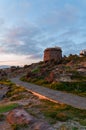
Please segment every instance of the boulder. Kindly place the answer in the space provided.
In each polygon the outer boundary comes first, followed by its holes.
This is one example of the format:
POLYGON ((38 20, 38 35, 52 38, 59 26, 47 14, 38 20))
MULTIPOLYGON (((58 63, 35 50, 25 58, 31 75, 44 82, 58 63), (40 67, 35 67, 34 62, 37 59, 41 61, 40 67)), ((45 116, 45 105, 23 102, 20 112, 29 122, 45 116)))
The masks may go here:
POLYGON ((46 122, 44 122, 37 119, 29 114, 22 108, 17 108, 13 110, 8 113, 7 118, 8 123, 10 123, 12 125, 16 124, 21 125, 25 125, 25 124, 29 126, 29 130, 55 130, 46 122))
POLYGON ((46 81, 50 83, 54 81, 55 77, 55 76, 54 72, 51 72, 48 77, 45 78, 46 81))
POLYGON ((8 113, 7 117, 7 121, 11 124, 20 124, 18 125, 25 124, 30 124, 34 122, 34 118, 30 115, 23 109, 22 108, 20 109, 21 108, 17 108, 13 110, 8 113))

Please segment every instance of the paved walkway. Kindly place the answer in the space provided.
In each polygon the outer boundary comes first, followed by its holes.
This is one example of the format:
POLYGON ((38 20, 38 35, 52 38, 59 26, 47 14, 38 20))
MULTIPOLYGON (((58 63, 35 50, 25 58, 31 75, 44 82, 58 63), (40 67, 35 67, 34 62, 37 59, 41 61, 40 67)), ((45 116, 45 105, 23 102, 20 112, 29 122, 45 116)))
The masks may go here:
POLYGON ((52 100, 56 102, 59 102, 67 104, 77 108, 84 109, 86 109, 86 98, 84 97, 82 97, 71 94, 59 91, 54 90, 40 86, 25 82, 19 80, 19 78, 13 78, 10 80, 18 85, 20 85, 26 88, 31 91, 43 96, 48 98, 48 99, 52 100))

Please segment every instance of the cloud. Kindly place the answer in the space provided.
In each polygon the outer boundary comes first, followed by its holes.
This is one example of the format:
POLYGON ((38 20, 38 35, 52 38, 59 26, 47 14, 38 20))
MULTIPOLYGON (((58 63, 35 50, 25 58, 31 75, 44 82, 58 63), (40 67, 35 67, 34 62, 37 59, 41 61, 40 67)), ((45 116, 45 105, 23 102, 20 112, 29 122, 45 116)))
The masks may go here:
POLYGON ((31 63, 30 60, 27 60, 27 56, 25 55, 9 54, 7 53, 8 54, 3 54, 0 58, 0 65, 4 65, 2 64, 6 65, 10 65, 8 64, 13 65, 19 65, 30 64, 31 63))
POLYGON ((79 52, 83 49, 85 49, 86 45, 85 47, 86 41, 86 37, 85 39, 86 33, 85 31, 86 29, 82 27, 77 27, 79 28, 75 27, 77 28, 70 28, 65 30, 58 35, 56 35, 58 36, 54 38, 55 42, 52 43, 52 46, 60 46, 62 48, 63 52, 63 54, 67 54, 67 55, 71 53, 75 53, 74 54, 76 53, 79 54, 79 52))
POLYGON ((86 49, 86 41, 79 43, 78 46, 79 50, 81 50, 86 49))
POLYGON ((42 47, 41 43, 37 41, 36 37, 42 34, 43 33, 41 29, 38 27, 34 25, 30 25, 32 24, 25 26, 19 26, 8 29, 7 33, 6 33, 0 41, 1 41, 0 43, 3 48, 5 48, 5 53, 9 53, 21 55, 32 55, 34 58, 34 54, 36 57, 40 57, 42 52, 42 47))
POLYGON ((75 42, 72 40, 62 40, 58 42, 57 42, 51 45, 54 46, 58 46, 62 48, 63 55, 75 54, 78 53, 78 50, 76 42, 75 42))
POLYGON ((52 10, 54 11, 50 11, 47 15, 46 13, 44 17, 42 15, 41 23, 43 24, 44 23, 46 27, 53 29, 54 27, 54 31, 56 29, 63 29, 61 28, 71 26, 77 23, 79 18, 78 16, 79 12, 78 8, 76 6, 68 4, 65 4, 63 8, 57 9, 59 8, 52 10))
POLYGON ((0 46, 0 53, 5 53, 5 48, 0 46))
POLYGON ((5 22, 4 20, 1 16, 0 18, 0 36, 2 36, 3 28, 4 30, 5 22))
POLYGON ((0 18, 0 26, 4 25, 4 21, 3 18, 0 18))
POLYGON ((43 52, 45 48, 50 47, 58 46, 62 47, 63 53, 63 54, 78 53, 81 49, 81 45, 83 49, 84 46, 85 48, 85 41, 82 40, 82 35, 83 37, 85 34, 85 29, 81 28, 71 28, 64 30, 63 31, 59 33, 58 31, 56 32, 52 32, 52 33, 48 30, 46 31, 45 29, 34 24, 27 24, 23 25, 12 27, 6 30, 5 36, 4 34, 1 40, 0 38, 0 44, 1 50, 0 48, 0 53, 19 55, 20 56, 25 55, 26 57, 26 59, 28 59, 32 60, 37 59, 41 60, 43 56, 43 52), (81 41, 80 42, 79 40, 81 39, 81 41), (79 41, 79 42, 78 44, 78 40, 79 41), (79 39, 77 40, 75 39, 79 39), (80 45, 80 49, 79 47, 80 45))
POLYGON ((86 33, 85 32, 85 27, 84 29, 79 27, 77 28, 78 27, 74 28, 70 28, 65 30, 61 33, 58 35, 58 39, 60 40, 64 40, 62 41, 67 40, 73 40, 77 42, 78 41, 79 43, 81 39, 82 41, 84 36, 85 38, 86 33))
POLYGON ((27 59, 40 59, 44 56, 43 55, 42 53, 38 53, 40 54, 32 55, 28 56, 27 59))
POLYGON ((45 31, 41 29, 40 28, 40 27, 33 25, 28 25, 26 26, 19 26, 9 29, 7 33, 4 37, 2 44, 3 49, 5 49, 4 53, 9 53, 20 55, 27 55, 27 59, 42 59, 43 55, 43 52, 45 48, 49 47, 58 46, 62 47, 63 53, 64 54, 76 53, 78 54, 81 49, 81 45, 83 49, 85 46, 85 42, 82 37, 83 36, 85 35, 85 30, 82 28, 78 28, 70 29, 72 28, 66 30, 60 34, 59 34, 55 32, 53 34, 45 31), (79 47, 80 45, 80 49, 79 47))

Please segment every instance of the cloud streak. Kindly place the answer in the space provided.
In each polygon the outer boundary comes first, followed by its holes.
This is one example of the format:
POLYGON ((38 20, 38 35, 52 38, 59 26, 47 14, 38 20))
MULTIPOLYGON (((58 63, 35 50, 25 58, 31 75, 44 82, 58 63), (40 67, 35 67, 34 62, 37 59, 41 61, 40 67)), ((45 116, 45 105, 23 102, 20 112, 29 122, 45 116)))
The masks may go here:
POLYGON ((86 34, 83 33, 85 33, 84 29, 70 29, 66 31, 65 31, 59 35, 58 36, 58 31, 55 35, 56 31, 53 35, 50 33, 46 32, 38 27, 39 26, 30 25, 26 25, 28 26, 20 26, 8 29, 8 31, 7 33, 1 41, 2 42, 1 45, 0 52, 3 53, 16 54, 21 55, 25 55, 29 56, 30 59, 42 59, 43 55, 43 51, 46 47, 55 46, 61 46, 63 51, 63 54, 77 53, 79 52, 81 48, 77 47, 80 46, 82 46, 82 49, 85 46, 85 42, 84 41, 77 43, 77 41, 75 41, 75 38, 81 37, 86 34), (76 46, 76 50, 75 48, 76 46))
POLYGON ((57 29, 61 29, 65 26, 66 27, 70 26, 74 24, 77 24, 79 17, 78 18, 79 11, 77 7, 69 4, 66 4, 63 8, 59 9, 54 9, 54 10, 49 12, 49 13, 44 15, 44 17, 42 17, 41 22, 41 23, 47 25, 45 26, 49 28, 47 29, 51 28, 51 30, 53 26, 54 30, 57 29))
POLYGON ((11 53, 24 55, 37 55, 36 58, 37 56, 40 57, 39 53, 42 51, 42 48, 40 47, 41 45, 36 39, 35 37, 41 34, 43 32, 40 30, 41 29, 35 26, 29 25, 27 26, 22 26, 18 27, 20 26, 13 28, 9 29, 7 33, 1 41, 2 42, 1 44, 2 48, 5 48, 5 52, 7 53, 11 53))

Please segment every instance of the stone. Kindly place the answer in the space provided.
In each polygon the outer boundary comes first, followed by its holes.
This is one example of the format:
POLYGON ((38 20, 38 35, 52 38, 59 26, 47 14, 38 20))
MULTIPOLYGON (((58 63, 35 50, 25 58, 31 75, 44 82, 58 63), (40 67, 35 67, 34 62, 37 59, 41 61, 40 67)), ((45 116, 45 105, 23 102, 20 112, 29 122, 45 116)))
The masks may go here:
POLYGON ((71 76, 66 74, 61 74, 60 77, 59 81, 64 82, 71 82, 71 76))
POLYGON ((31 130, 53 130, 55 129, 51 127, 48 123, 44 122, 36 122, 31 126, 31 130))
POLYGON ((7 121, 11 124, 20 124, 18 125, 27 124, 32 124, 30 123, 34 122, 34 118, 30 115, 23 109, 22 108, 20 109, 21 108, 17 108, 13 110, 8 113, 7 117, 7 121))
POLYGON ((86 75, 86 67, 82 67, 82 68, 76 70, 79 72, 79 74, 86 75))

